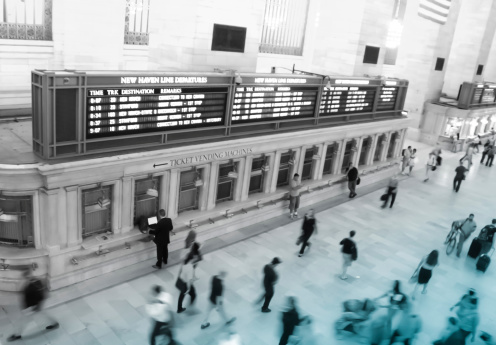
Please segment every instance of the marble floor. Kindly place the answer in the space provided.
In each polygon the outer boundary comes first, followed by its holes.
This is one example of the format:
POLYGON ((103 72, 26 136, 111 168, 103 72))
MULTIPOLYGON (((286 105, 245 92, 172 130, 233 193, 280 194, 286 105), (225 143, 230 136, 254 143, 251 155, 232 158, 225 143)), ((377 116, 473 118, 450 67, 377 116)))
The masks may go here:
MULTIPOLYGON (((365 194, 358 188, 358 197, 352 200, 341 198, 341 202, 330 208, 317 205, 318 234, 312 239, 313 247, 300 259, 295 242, 301 228, 301 221, 276 220, 270 223, 271 230, 206 254, 198 269, 196 287, 198 294, 196 308, 179 315, 176 330, 177 339, 184 345, 217 345, 226 332, 215 312, 211 316, 211 327, 201 331, 200 325, 206 311, 210 277, 222 269, 227 271, 225 302, 227 313, 237 317, 234 327, 245 345, 262 345, 277 344, 281 330, 280 312, 284 305, 285 296, 290 294, 298 297, 301 314, 313 316, 312 329, 319 345, 344 344, 364 344, 363 339, 356 338, 336 339, 333 324, 340 317, 343 300, 377 297, 390 288, 392 280, 401 279, 405 293, 411 293, 413 287, 408 280, 420 259, 434 249, 440 250, 440 265, 435 269, 427 294, 418 296, 413 308, 421 317, 424 326, 414 344, 427 345, 439 335, 450 313, 449 309, 471 286, 478 291, 480 298, 480 329, 496 334, 496 303, 494 297, 496 282, 494 262, 485 274, 476 271, 474 261, 466 258, 470 240, 465 245, 461 258, 446 256, 443 242, 453 220, 463 218, 474 212, 478 231, 496 217, 494 209, 494 197, 496 189, 496 167, 490 168, 480 165, 477 158, 458 194, 451 189, 454 170, 462 154, 443 153, 443 165, 424 183, 423 163, 430 148, 423 144, 411 143, 415 147, 419 147, 419 163, 411 177, 405 177, 400 183, 398 196, 393 208, 381 209, 379 200, 384 188, 370 190, 365 194), (261 293, 262 267, 275 256, 280 257, 283 263, 277 267, 280 277, 271 305, 272 313, 264 314, 253 303, 261 293), (341 261, 339 241, 351 230, 355 230, 359 257, 349 270, 350 278, 345 281, 339 279, 341 261)), ((119 344, 132 345, 147 344, 151 322, 145 311, 145 305, 151 298, 150 287, 155 284, 162 285, 177 298, 178 294, 174 284, 179 267, 176 265, 48 308, 47 312, 59 319, 61 328, 49 332, 37 333, 37 323, 31 323, 25 333, 26 337, 14 343, 30 345, 115 345, 119 344)), ((4 344, 19 316, 19 307, 14 303, 2 303, 0 310, 0 343, 4 344)), ((473 344, 483 344, 479 338, 473 344)))

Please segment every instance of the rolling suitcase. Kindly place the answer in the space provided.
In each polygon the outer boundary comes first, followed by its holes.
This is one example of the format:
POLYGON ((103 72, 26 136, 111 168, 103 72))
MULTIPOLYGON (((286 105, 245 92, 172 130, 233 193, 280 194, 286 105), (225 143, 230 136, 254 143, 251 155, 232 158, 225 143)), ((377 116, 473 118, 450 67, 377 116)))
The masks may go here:
POLYGON ((468 256, 475 259, 476 258, 478 257, 482 249, 482 244, 478 238, 474 238, 468 251, 468 256))
MULTIPOLYGON (((480 256, 476 264, 476 269, 484 273, 487 269, 491 261, 491 259, 489 255, 484 254, 480 256)), ((494 248, 493 251, 491 252, 494 252, 494 248)), ((492 256, 492 253, 491 254, 492 256)))

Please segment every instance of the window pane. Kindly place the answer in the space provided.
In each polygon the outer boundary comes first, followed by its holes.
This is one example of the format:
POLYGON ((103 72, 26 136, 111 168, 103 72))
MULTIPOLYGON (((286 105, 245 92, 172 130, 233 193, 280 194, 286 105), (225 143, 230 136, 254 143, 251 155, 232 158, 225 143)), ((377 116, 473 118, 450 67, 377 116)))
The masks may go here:
POLYGON ((35 9, 34 8, 34 0, 24 0, 25 4, 25 19, 26 17, 25 23, 28 24, 34 24, 34 13, 35 9))
POLYGON ((263 175, 255 175, 257 176, 253 176, 250 178, 249 193, 249 194, 252 193, 260 192, 262 191, 262 187, 263 175))
POLYGON ((332 157, 330 158, 326 158, 324 164, 323 174, 331 174, 332 172, 332 161, 333 163, 332 157))
POLYGON ((197 209, 197 188, 192 188, 190 189, 181 191, 180 193, 179 202, 179 212, 185 211, 186 210, 197 209))
POLYGON ((231 180, 227 180, 229 181, 222 182, 218 184, 217 199, 218 203, 220 201, 232 200, 232 191, 233 181, 231 180))
POLYGON ((112 203, 111 186, 104 186, 106 187, 92 189, 83 191, 83 237, 86 237, 90 235, 107 232, 111 230, 111 206, 104 208, 98 208, 98 199, 102 197, 108 198, 112 203), (88 207, 89 206, 95 206, 93 207, 88 207))
POLYGON ((306 180, 311 178, 312 165, 311 161, 310 163, 305 163, 303 166, 302 176, 302 180, 306 180))
POLYGON ((252 166, 252 171, 259 170, 261 169, 264 163, 264 158, 262 157, 258 158, 253 159, 252 166))
POLYGON ((286 185, 289 183, 288 177, 289 179, 289 168, 284 168, 279 170, 277 182, 277 186, 281 186, 286 185))

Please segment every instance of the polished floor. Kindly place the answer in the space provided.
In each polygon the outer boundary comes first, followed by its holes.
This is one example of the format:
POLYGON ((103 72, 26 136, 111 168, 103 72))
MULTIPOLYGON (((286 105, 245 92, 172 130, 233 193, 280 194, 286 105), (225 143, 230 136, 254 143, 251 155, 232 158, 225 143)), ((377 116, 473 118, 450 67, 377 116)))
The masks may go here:
MULTIPOLYGON (((298 297, 301 314, 313 316, 312 330, 318 345, 366 343, 363 338, 335 339, 333 323, 340 316, 342 301, 354 298, 377 297, 390 288, 392 280, 401 279, 405 293, 411 293, 414 287, 407 282, 420 259, 434 249, 441 250, 440 265, 435 269, 427 294, 418 296, 414 304, 415 312, 419 314, 423 322, 423 328, 414 344, 427 345, 439 335, 450 313, 449 309, 470 286, 478 290, 480 298, 480 329, 496 334, 496 302, 494 296, 496 283, 495 264, 491 265, 485 274, 476 271, 474 261, 465 257, 471 240, 466 243, 461 258, 446 256, 443 242, 453 220, 466 217, 470 213, 474 213, 478 231, 496 217, 494 202, 496 187, 496 165, 491 168, 480 165, 477 158, 458 194, 452 190, 452 179, 461 154, 444 153, 444 164, 431 175, 429 182, 423 182, 425 160, 430 149, 423 144, 411 143, 414 147, 419 147, 419 163, 411 177, 405 177, 400 183, 398 197, 393 208, 380 209, 379 197, 384 192, 382 188, 364 195, 358 187, 358 197, 352 200, 342 199, 343 203, 317 213, 318 233, 312 240, 313 247, 300 259, 295 242, 300 230, 301 219, 288 224, 287 219, 274 229, 207 254, 198 267, 196 289, 199 294, 195 308, 178 316, 177 339, 184 345, 216 345, 227 333, 215 311, 210 317, 212 326, 204 331, 199 328, 206 309, 209 279, 220 270, 227 270, 226 287, 226 311, 237 318, 234 327, 245 345, 262 345, 277 344, 281 330, 280 312, 284 305, 285 296, 290 294, 298 297), (271 305, 272 313, 264 314, 253 303, 261 293, 262 267, 277 255, 283 262, 278 268, 280 279, 271 305), (350 278, 345 281, 339 279, 341 261, 339 241, 354 229, 360 258, 349 270, 350 278)), ((55 331, 37 333, 38 324, 31 323, 25 331, 25 337, 15 344, 91 345, 147 344, 151 322, 145 313, 145 304, 150 300, 150 286, 159 283, 178 297, 174 284, 179 267, 176 265, 48 309, 48 313, 58 318, 61 327, 55 331)), ((19 316, 17 305, 5 303, 0 310, 0 344, 10 335, 19 316)), ((474 344, 483 344, 478 338, 474 344)))

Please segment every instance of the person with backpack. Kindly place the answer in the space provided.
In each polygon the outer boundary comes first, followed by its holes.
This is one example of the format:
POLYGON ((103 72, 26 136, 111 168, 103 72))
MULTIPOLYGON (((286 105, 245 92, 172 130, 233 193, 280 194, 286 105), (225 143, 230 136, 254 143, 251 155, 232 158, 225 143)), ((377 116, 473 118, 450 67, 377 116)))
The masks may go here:
POLYGON ((356 232, 352 230, 349 234, 349 238, 343 239, 340 243, 342 246, 341 253, 342 251, 343 260, 342 273, 340 277, 343 281, 348 278, 347 273, 347 269, 351 266, 352 262, 357 259, 357 250, 355 242, 351 239, 355 236, 356 232))
POLYGON ((154 322, 150 336, 150 345, 156 345, 156 338, 161 335, 166 335, 169 339, 169 345, 177 344, 176 343, 173 337, 172 328, 174 324, 174 318, 172 306, 173 302, 172 295, 164 291, 162 287, 156 284, 152 289, 152 292, 154 296, 154 301, 151 303, 145 306, 146 311, 150 316, 154 322))
POLYGON ((316 220, 314 217, 314 211, 315 210, 311 209, 305 214, 302 226, 302 233, 299 238, 297 244, 301 243, 301 248, 298 257, 302 257, 307 246, 310 247, 311 243, 309 241, 310 237, 312 236, 315 231, 316 234, 316 220))
POLYGON ((483 228, 481 230, 477 238, 481 243, 481 250, 480 254, 485 254, 489 252, 494 245, 494 235, 496 232, 496 219, 492 219, 492 224, 487 225, 483 228))
POLYGON ((457 257, 461 257, 460 256, 464 243, 470 236, 475 230, 477 226, 475 221, 474 220, 474 214, 470 214, 469 217, 464 220, 459 220, 458 222, 460 231, 460 235, 457 248, 457 254, 456 252, 457 257))
POLYGON ((26 280, 26 283, 22 290, 22 302, 23 302, 21 314, 21 318, 17 323, 17 331, 7 339, 9 342, 21 339, 23 330, 28 325, 28 318, 38 316, 40 320, 36 323, 46 325, 45 330, 51 330, 59 328, 59 323, 51 316, 42 310, 42 305, 46 298, 47 292, 47 288, 45 282, 41 279, 32 275, 31 268, 22 273, 26 280))

